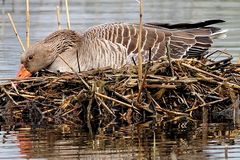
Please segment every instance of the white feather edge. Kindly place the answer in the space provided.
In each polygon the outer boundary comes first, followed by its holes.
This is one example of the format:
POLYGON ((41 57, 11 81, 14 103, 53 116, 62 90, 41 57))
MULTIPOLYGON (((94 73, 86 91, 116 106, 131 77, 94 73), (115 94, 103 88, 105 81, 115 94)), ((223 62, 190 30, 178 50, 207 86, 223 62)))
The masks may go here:
POLYGON ((210 35, 211 38, 214 39, 225 39, 227 36, 228 29, 223 29, 225 30, 221 30, 210 35))

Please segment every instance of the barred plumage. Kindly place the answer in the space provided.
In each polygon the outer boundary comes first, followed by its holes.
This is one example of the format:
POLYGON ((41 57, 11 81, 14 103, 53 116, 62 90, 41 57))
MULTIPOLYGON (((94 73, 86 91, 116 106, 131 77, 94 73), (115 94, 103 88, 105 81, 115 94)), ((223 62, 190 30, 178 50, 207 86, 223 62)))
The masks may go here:
MULTIPOLYGON (((133 63, 133 60, 137 61, 138 41, 138 31, 139 27, 137 24, 119 23, 112 23, 110 24, 104 24, 90 28, 83 34, 70 30, 60 30, 53 33, 44 39, 34 44, 22 55, 21 60, 22 64, 31 72, 35 72, 41 69, 46 68, 54 71, 58 70, 63 71, 73 71, 62 60, 58 55, 60 54, 75 71, 79 71, 79 64, 81 72, 95 68, 107 67, 118 68, 126 64, 133 63)), ((150 48, 152 52, 151 60, 156 60, 163 56, 165 56, 167 51, 166 47, 170 47, 170 55, 172 58, 195 57, 200 56, 206 52, 212 44, 212 37, 216 38, 217 35, 223 33, 219 28, 213 27, 205 27, 211 24, 222 22, 221 20, 211 20, 203 22, 190 24, 178 24, 174 25, 153 23, 144 24, 142 34, 142 46, 141 50, 144 62, 148 61, 149 57, 148 52, 150 48)))

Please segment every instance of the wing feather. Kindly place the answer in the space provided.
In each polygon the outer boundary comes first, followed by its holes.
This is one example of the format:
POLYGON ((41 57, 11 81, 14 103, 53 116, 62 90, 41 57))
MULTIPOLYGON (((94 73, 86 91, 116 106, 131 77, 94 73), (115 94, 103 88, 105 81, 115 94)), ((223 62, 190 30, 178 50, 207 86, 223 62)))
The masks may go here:
MULTIPOLYGON (((152 60, 157 60, 162 56, 166 55, 166 45, 169 45, 171 49, 169 54, 174 58, 179 58, 191 56, 195 56, 197 57, 206 52, 213 42, 211 36, 215 31, 219 31, 219 29, 214 27, 208 27, 198 28, 197 25, 208 25, 216 21, 208 21, 199 23, 187 25, 188 24, 175 25, 178 26, 183 26, 176 29, 172 25, 168 28, 164 28, 164 26, 152 24, 147 24, 143 25, 142 42, 142 53, 145 61, 149 60, 147 55, 150 48, 152 51, 152 60), (184 27, 186 25, 189 27, 184 27)), ((107 43, 112 47, 103 47, 100 54, 113 54, 116 58, 112 59, 111 61, 119 60, 119 52, 124 50, 128 56, 128 60, 132 58, 136 59, 138 50, 138 33, 139 27, 137 24, 119 23, 114 23, 110 24, 105 24, 97 26, 91 28, 85 32, 84 36, 88 41, 92 41, 96 39, 105 43, 107 43)), ((107 56, 104 56, 106 60, 107 56)), ((110 57, 113 55, 109 55, 110 57)))

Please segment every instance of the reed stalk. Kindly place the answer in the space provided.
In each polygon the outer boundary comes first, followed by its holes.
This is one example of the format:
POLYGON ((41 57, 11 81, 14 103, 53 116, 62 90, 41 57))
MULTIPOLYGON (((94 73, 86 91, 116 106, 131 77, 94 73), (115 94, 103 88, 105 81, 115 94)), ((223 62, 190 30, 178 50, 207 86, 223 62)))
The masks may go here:
POLYGON ((139 97, 141 97, 141 93, 143 88, 142 89, 143 84, 142 65, 142 53, 141 55, 142 47, 142 28, 143 26, 142 21, 143 9, 143 5, 142 0, 140 0, 140 12, 139 17, 140 15, 139 24, 139 29, 138 44, 138 85, 139 91, 137 101, 139 102, 141 98, 139 97))
POLYGON ((58 57, 71 69, 83 83, 90 91, 90 86, 86 83, 84 79, 81 78, 78 74, 70 65, 59 53, 58 57))
POLYGON ((70 29, 71 29, 70 22, 69 9, 68 4, 68 0, 65 0, 66 11, 67 21, 67 28, 70 29))
POLYGON ((138 44, 138 73, 139 83, 140 85, 138 86, 141 86, 142 80, 142 56, 141 52, 142 46, 142 23, 143 9, 143 5, 142 0, 140 0, 140 12, 139 17, 140 15, 139 24, 139 29, 138 44))
POLYGON ((18 33, 14 22, 10 13, 6 14, 8 15, 10 21, 14 32, 17 37, 18 40, 21 46, 23 51, 25 52, 25 48, 20 37, 18 33))
POLYGON ((26 48, 29 48, 30 42, 30 13, 29 4, 29 0, 26 0, 26 48))
POLYGON ((96 95, 103 98, 110 100, 119 104, 125 106, 129 108, 133 108, 137 109, 137 108, 130 104, 128 104, 119 100, 113 98, 103 94, 96 92, 95 91, 95 95, 96 95))
POLYGON ((170 47, 170 43, 169 41, 166 45, 167 53, 166 52, 167 56, 171 70, 172 77, 174 77, 174 71, 171 59, 170 52, 171 51, 170 47))
POLYGON ((227 79, 216 75, 206 71, 200 69, 195 67, 188 64, 182 63, 183 66, 187 67, 196 71, 207 75, 221 80, 224 81, 228 80, 227 79))
POLYGON ((60 9, 58 5, 56 8, 57 20, 58 30, 62 29, 61 28, 60 17, 60 9))

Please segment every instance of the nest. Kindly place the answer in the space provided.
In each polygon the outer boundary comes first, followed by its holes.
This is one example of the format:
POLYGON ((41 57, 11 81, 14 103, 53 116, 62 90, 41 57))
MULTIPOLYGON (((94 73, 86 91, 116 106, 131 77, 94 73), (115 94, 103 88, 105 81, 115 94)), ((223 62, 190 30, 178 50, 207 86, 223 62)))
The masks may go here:
MULTIPOLYGON (((107 68, 99 70, 93 70, 86 72, 78 73, 54 73, 47 71, 41 71, 33 77, 21 80, 15 79, 1 84, 0 101, 2 121, 20 122, 22 121, 53 124, 69 123, 74 124, 83 124, 91 121, 102 120, 106 121, 119 120, 129 123, 139 122, 154 117, 170 117, 183 116, 198 120, 202 120, 204 109, 208 111, 208 119, 212 122, 229 119, 233 120, 232 117, 239 107, 240 81, 240 68, 239 64, 232 64, 230 55, 226 54, 226 58, 216 61, 211 60, 209 55, 201 60, 193 59, 170 60, 165 57, 155 62, 149 62, 143 65, 143 78, 139 80, 137 70, 137 66, 130 66, 115 70, 107 68)), ((217 51, 216 54, 223 51, 217 51)))

